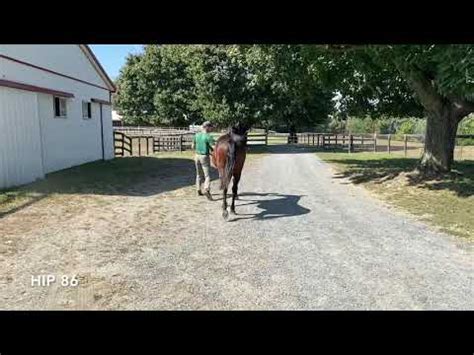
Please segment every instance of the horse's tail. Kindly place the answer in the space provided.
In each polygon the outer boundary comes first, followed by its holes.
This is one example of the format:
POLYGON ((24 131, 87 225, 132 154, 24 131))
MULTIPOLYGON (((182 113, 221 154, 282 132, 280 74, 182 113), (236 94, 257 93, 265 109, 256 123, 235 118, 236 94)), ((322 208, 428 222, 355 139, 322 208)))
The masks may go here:
POLYGON ((223 189, 227 188, 231 180, 236 159, 236 154, 235 143, 231 136, 229 142, 226 163, 224 169, 224 174, 221 179, 221 187, 219 188, 223 189))

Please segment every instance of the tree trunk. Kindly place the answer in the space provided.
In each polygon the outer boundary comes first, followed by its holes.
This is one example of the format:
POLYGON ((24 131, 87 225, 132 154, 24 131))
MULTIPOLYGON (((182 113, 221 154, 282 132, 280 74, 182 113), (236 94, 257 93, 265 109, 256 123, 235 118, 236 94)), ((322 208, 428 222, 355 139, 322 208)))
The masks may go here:
POLYGON ((424 152, 419 165, 419 169, 428 173, 442 173, 450 171, 454 155, 455 141, 459 119, 451 109, 447 108, 438 113, 430 112, 427 118, 424 152))
POLYGON ((435 85, 435 81, 425 73, 415 67, 405 68, 401 65, 396 63, 399 70, 406 79, 408 84, 413 90, 427 114, 427 119, 424 152, 418 167, 419 170, 427 174, 433 174, 442 173, 450 171, 453 160, 455 144, 455 139, 459 122, 470 113, 474 111, 474 104, 459 97, 448 97, 440 95, 435 85))

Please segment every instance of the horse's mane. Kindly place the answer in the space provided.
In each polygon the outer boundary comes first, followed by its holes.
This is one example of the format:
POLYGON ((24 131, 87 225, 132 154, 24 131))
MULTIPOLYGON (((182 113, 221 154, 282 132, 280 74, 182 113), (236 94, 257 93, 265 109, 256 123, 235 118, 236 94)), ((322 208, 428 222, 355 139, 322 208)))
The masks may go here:
POLYGON ((217 141, 218 142, 224 142, 233 143, 238 147, 240 147, 247 144, 247 136, 248 128, 239 123, 235 125, 230 127, 229 126, 227 133, 220 137, 217 141))
POLYGON ((249 129, 250 128, 246 125, 244 125, 240 123, 240 122, 230 128, 228 133, 231 139, 237 146, 241 146, 246 144, 247 140, 247 133, 249 129))

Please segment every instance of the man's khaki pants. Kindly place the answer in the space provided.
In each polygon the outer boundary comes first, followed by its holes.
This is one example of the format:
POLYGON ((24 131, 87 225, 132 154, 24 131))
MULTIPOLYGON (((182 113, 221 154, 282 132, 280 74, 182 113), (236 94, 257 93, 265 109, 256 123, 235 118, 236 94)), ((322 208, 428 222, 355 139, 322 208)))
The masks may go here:
POLYGON ((201 167, 204 177, 204 191, 209 191, 210 189, 210 159, 209 155, 204 155, 196 154, 195 156, 196 174, 196 188, 199 192, 200 191, 202 180, 200 169, 201 167))

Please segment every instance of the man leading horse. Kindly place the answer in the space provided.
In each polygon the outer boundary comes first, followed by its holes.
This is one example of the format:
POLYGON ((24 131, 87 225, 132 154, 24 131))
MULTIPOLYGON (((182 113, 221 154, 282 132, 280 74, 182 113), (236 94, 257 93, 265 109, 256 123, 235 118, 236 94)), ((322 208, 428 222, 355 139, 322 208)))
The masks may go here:
POLYGON ((215 143, 214 139, 210 133, 213 127, 212 123, 208 121, 203 123, 201 131, 196 134, 193 139, 192 148, 195 149, 196 182, 196 187, 198 195, 205 195, 209 200, 213 200, 210 191, 210 155, 213 150, 213 146, 215 143), (200 169, 204 176, 204 194, 201 188, 202 183, 202 179, 200 169))
POLYGON ((213 200, 210 191, 210 167, 211 165, 219 170, 220 188, 223 192, 222 216, 227 219, 228 215, 227 206, 227 192, 229 184, 233 179, 232 194, 232 200, 230 208, 230 213, 235 214, 235 200, 238 194, 238 186, 246 157, 247 143, 247 134, 249 126, 239 122, 231 127, 227 133, 223 135, 215 142, 213 138, 210 134, 212 130, 213 126, 208 120, 202 126, 202 131, 198 133, 194 136, 192 147, 195 149, 196 177, 196 187, 199 195, 206 195, 209 200, 213 200), (201 184, 202 180, 200 170, 202 170, 204 177, 204 194, 201 189, 201 184))

